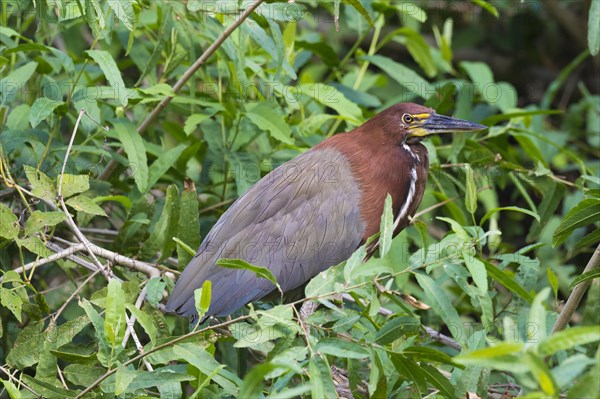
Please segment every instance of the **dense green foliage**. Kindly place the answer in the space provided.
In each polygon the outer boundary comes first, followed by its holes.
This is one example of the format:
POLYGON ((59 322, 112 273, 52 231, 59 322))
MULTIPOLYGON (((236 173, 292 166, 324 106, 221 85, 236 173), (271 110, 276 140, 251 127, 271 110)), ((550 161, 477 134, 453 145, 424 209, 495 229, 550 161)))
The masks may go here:
MULTIPOLYGON (((600 46, 600 1, 380 1, 358 0, 265 2, 244 21, 239 16, 251 1, 65 0, 28 0, 0 2, 0 265, 0 379, 9 397, 278 397, 400 397, 481 397, 592 398, 600 393, 600 324, 597 245, 600 241, 600 109, 598 61, 600 46), (433 138, 426 143, 432 164, 427 190, 413 224, 392 240, 391 211, 383 212, 378 252, 364 263, 364 246, 351 259, 314 278, 306 288, 307 299, 321 305, 307 318, 298 317, 300 304, 255 303, 218 327, 188 325, 187 320, 161 313, 160 303, 204 236, 230 203, 267 172, 337 132, 351 130, 385 107, 401 101, 422 102, 441 113, 488 124, 488 131, 433 138), (562 306, 573 292, 592 285, 580 306, 562 306), (236 20, 242 24, 213 53, 209 49, 236 20), (203 54, 210 55, 190 77, 186 72, 203 54), (555 324, 561 310, 571 325, 555 324), (164 109, 157 104, 173 97, 164 109)), ((207 284, 197 294, 197 309, 205 312, 211 293, 207 284)), ((257 265, 252 269, 265 278, 273 278, 257 265)), ((228 267, 252 267, 231 259, 228 267)))

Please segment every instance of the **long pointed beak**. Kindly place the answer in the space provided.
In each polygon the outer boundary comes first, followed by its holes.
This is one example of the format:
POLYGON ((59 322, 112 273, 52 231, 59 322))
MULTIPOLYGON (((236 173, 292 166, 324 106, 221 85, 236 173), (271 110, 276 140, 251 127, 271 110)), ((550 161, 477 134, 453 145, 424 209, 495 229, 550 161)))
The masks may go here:
POLYGON ((435 134, 455 132, 460 132, 477 131, 487 129, 487 126, 477 123, 460 119, 437 114, 432 114, 420 124, 414 131, 409 133, 412 136, 422 137, 435 134))

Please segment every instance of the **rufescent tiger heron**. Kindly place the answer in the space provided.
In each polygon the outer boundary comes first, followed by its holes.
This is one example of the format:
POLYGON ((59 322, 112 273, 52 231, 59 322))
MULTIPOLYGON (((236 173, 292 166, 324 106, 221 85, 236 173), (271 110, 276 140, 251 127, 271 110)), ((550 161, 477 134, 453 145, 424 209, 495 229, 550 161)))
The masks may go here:
POLYGON ((270 269, 283 291, 287 292, 301 286, 322 271, 345 260, 368 238, 378 232, 386 195, 391 194, 396 234, 406 227, 419 206, 425 189, 429 166, 427 149, 421 142, 427 136, 440 133, 485 130, 483 125, 437 114, 433 109, 410 103, 400 103, 385 110, 351 132, 337 134, 270 172, 255 184, 224 213, 205 238, 194 257, 180 276, 165 306, 166 311, 185 316, 196 316, 194 291, 202 286, 205 280, 212 280, 212 294, 210 306, 204 317, 229 315, 248 303, 265 297, 276 289, 273 283, 248 270, 223 268, 214 263, 221 258, 237 258, 270 269))

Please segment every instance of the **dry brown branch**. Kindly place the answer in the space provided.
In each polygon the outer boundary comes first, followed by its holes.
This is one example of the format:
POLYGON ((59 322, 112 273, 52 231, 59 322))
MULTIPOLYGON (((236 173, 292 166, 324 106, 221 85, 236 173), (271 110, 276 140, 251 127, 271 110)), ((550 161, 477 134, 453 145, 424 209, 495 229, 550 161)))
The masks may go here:
MULTIPOLYGON (((557 332, 565 328, 576 310, 583 296, 591 284, 592 280, 587 280, 577 285, 571 293, 565 305, 561 311, 558 318, 553 326, 552 333, 557 332)), ((594 270, 600 266, 600 245, 599 243, 583 272, 584 273, 594 270)))

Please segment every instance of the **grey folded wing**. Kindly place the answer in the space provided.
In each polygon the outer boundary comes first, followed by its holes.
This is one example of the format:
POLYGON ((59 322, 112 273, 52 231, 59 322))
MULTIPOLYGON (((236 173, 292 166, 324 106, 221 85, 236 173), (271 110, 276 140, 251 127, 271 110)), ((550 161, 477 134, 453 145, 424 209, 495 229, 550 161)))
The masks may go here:
POLYGON ((254 185, 225 212, 206 237, 195 256, 180 276, 166 305, 166 310, 185 316, 195 315, 194 292, 206 280, 212 280, 211 304, 206 316, 231 314, 249 302, 259 299, 273 291, 275 287, 269 280, 257 277, 255 273, 247 270, 228 269, 215 265, 219 258, 239 258, 256 265, 270 269, 284 292, 300 286, 322 271, 348 258, 358 246, 362 238, 364 227, 360 213, 360 191, 345 157, 335 149, 328 148, 309 151, 278 167, 254 185))

